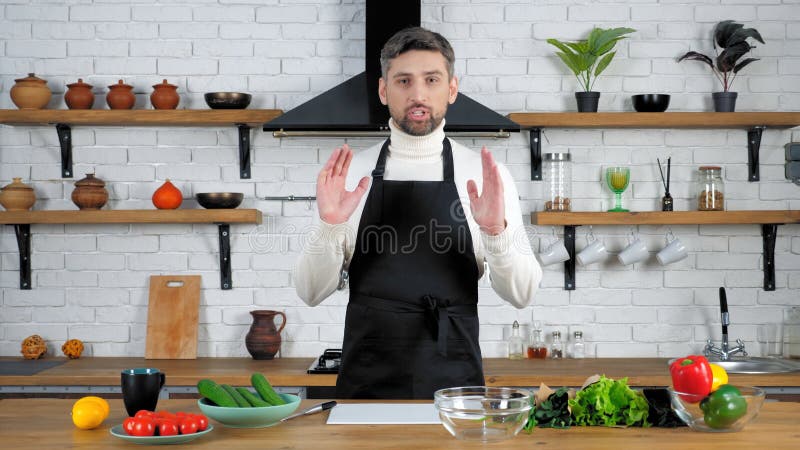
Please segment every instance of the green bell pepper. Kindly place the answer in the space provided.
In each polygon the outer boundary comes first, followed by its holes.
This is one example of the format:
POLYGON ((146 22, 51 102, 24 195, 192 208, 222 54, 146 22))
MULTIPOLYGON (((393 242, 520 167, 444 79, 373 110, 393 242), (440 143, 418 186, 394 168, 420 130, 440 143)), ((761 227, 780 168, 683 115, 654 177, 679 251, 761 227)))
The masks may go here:
POLYGON ((727 428, 747 413, 747 401, 742 395, 740 389, 728 384, 721 386, 714 392, 700 402, 700 408, 704 413, 704 422, 710 427, 716 429, 727 428))

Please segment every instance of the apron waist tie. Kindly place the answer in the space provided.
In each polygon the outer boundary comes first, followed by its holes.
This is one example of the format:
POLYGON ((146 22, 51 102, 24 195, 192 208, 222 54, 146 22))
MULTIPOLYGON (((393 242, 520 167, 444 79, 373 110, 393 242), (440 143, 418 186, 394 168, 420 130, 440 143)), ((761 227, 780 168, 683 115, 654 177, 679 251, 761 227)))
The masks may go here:
POLYGON ((473 317, 477 315, 477 304, 454 304, 449 300, 436 297, 432 295, 424 295, 421 299, 423 304, 416 304, 398 300, 392 300, 364 295, 351 296, 350 301, 381 310, 403 313, 425 313, 436 326, 435 333, 437 337, 437 351, 442 357, 447 357, 447 340, 449 335, 450 317, 473 317))

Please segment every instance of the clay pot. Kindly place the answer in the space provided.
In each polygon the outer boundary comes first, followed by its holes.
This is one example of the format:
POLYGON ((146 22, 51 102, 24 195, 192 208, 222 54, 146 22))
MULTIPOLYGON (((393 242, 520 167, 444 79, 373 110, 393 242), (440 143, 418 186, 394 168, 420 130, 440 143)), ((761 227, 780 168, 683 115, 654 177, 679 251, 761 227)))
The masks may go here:
POLYGON ((33 188, 21 182, 21 178, 15 177, 13 182, 7 185, 0 190, 0 203, 7 211, 24 211, 28 210, 34 205, 36 198, 33 188))
POLYGON ((133 86, 125 84, 119 79, 118 84, 109 86, 108 85, 109 91, 106 97, 107 103, 110 109, 132 109, 135 103, 135 96, 132 91, 133 86))
POLYGON ((86 174, 86 178, 80 180, 74 183, 76 187, 73 191, 71 197, 74 204, 78 206, 80 210, 97 210, 106 204, 108 197, 108 193, 105 187, 105 182, 91 174, 86 174))
POLYGON ((65 103, 69 109, 91 109, 94 103, 95 99, 92 89, 92 85, 83 82, 83 80, 79 78, 77 83, 72 83, 67 85, 68 89, 64 97, 65 103))
POLYGON ((35 76, 34 73, 29 73, 27 78, 15 79, 15 84, 10 91, 10 95, 13 102, 19 109, 42 109, 49 103, 52 93, 44 80, 35 76))
POLYGON ((167 179, 164 184, 155 191, 152 197, 153 204, 159 209, 176 209, 182 204, 182 192, 167 179))
POLYGON ((168 83, 165 78, 161 84, 153 85, 154 90, 150 97, 151 103, 155 109, 176 109, 181 98, 177 92, 177 86, 168 83))
POLYGON ((253 322, 246 336, 245 343, 248 351, 255 360, 268 360, 273 359, 275 354, 279 351, 281 343, 281 338, 280 333, 286 325, 286 317, 284 313, 279 311, 265 310, 256 310, 249 312, 253 317, 253 322), (282 316, 283 320, 280 328, 276 329, 274 319, 276 315, 282 316))

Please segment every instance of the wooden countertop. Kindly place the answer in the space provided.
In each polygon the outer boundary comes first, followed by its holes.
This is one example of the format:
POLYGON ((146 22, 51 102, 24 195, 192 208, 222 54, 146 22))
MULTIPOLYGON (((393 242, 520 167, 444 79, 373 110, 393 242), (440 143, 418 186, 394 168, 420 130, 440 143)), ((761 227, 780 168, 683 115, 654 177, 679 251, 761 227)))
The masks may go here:
MULTIPOLYGON (((695 432, 686 427, 676 428, 637 428, 574 427, 565 430, 537 429, 531 434, 523 432, 511 439, 495 444, 485 444, 455 440, 441 425, 326 425, 328 412, 299 418, 269 428, 249 429, 226 428, 212 420, 214 431, 185 445, 195 449, 233 448, 242 450, 279 448, 284 449, 315 449, 324 448, 328 450, 433 448, 442 449, 500 448, 504 449, 557 448, 625 449, 630 448, 697 448, 751 449, 767 446, 771 448, 796 448, 800 434, 797 430, 796 420, 800 415, 800 403, 768 403, 764 404, 758 418, 739 433, 709 433, 695 432)), ((70 411, 74 400, 58 399, 14 399, 0 401, 0 434, 4 447, 19 450, 75 448, 86 449, 131 449, 137 446, 109 434, 110 427, 120 424, 126 416, 121 400, 110 400, 111 414, 99 428, 92 430, 79 430, 71 424, 70 411)), ((200 412, 195 400, 160 400, 157 408, 172 411, 200 412)), ((301 402, 300 409, 318 402, 308 400, 301 402)))
MULTIPOLYGON (((59 366, 28 376, 6 375, 0 377, 0 385, 65 385, 86 386, 119 385, 121 369, 137 367, 156 367, 166 373, 166 386, 193 386, 201 378, 210 378, 220 383, 235 385, 249 385, 252 372, 263 372, 274 386, 335 386, 336 375, 306 374, 314 358, 285 358, 263 361, 257 361, 250 358, 201 358, 194 360, 147 360, 143 358, 117 358, 89 357, 69 361, 59 366)), ((628 376, 631 386, 666 386, 671 384, 666 358, 609 358, 574 360, 520 360, 514 361, 502 358, 484 359, 484 370, 487 386, 520 386, 537 387, 542 383, 552 386, 580 386, 587 377, 597 373, 616 379, 628 376)), ((730 374, 731 383, 744 385, 769 386, 800 386, 800 372, 766 375, 730 374)))

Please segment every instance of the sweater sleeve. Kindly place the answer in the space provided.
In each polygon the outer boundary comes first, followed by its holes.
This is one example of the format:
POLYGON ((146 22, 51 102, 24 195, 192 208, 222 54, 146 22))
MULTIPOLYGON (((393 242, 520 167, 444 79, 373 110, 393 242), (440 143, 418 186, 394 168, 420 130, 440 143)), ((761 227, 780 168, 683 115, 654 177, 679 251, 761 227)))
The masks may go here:
POLYGON ((542 277, 542 270, 534 254, 525 228, 522 221, 522 216, 517 189, 512 177, 504 166, 500 166, 502 176, 504 184, 504 195, 507 226, 503 232, 495 236, 480 232, 482 244, 485 250, 485 258, 489 268, 489 274, 491 285, 500 297, 520 309, 531 303, 541 281, 542 277))
POLYGON ((336 291, 339 284, 341 271, 345 263, 349 258, 347 254, 347 244, 350 238, 348 221, 342 224, 333 225, 318 219, 317 226, 305 235, 302 252, 296 263, 293 272, 293 278, 297 294, 308 306, 316 306, 336 291))

